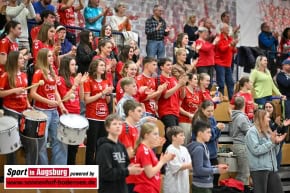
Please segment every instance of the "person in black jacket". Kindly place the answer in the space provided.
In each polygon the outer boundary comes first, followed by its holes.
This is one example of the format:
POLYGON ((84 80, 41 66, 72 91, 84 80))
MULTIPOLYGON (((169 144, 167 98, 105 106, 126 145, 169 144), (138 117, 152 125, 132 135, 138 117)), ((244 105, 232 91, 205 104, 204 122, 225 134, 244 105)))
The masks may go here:
POLYGON ((93 59, 94 56, 97 55, 97 49, 95 50, 92 49, 93 34, 91 31, 85 30, 80 32, 80 42, 77 48, 76 59, 76 60, 78 67, 78 72, 84 74, 84 72, 88 72, 88 69, 90 64, 93 59))
POLYGON ((139 166, 139 164, 129 164, 129 157, 126 150, 125 146, 118 141, 118 138, 122 131, 122 119, 116 114, 110 114, 105 121, 105 126, 108 133, 108 137, 103 137, 98 140, 98 149, 96 158, 96 162, 99 167, 99 188, 98 193, 128 193, 128 191, 125 179, 128 175, 139 175, 144 169, 139 166))

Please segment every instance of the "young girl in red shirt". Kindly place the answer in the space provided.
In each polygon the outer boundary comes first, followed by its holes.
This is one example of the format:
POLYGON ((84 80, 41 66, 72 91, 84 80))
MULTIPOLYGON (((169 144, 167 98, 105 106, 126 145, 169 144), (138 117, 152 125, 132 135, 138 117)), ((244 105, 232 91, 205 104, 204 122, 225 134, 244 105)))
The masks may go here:
MULTIPOLYGON (((84 92, 83 83, 87 80, 88 76, 88 73, 81 74, 82 73, 76 74, 76 62, 74 58, 69 56, 66 56, 61 59, 59 73, 59 81, 57 85, 60 96, 63 99, 69 98, 72 94, 76 97, 73 98, 65 101, 63 103, 68 112, 74 114, 80 114, 80 101, 84 100, 84 92)), ((67 164, 69 165, 73 165, 75 164, 77 149, 78 151, 78 145, 68 145, 68 159, 67 164)))
MULTIPOLYGON (((3 73, 0 78, 0 97, 3 98, 3 103, 4 115, 11 116, 15 118, 18 122, 18 124, 20 123, 21 113, 28 108, 31 108, 27 96, 27 90, 23 89, 27 86, 27 78, 26 74, 20 71, 24 68, 25 61, 24 56, 18 51, 11 51, 8 55, 6 65, 6 72, 3 73)), ((6 164, 16 164, 16 155, 14 152, 7 155, 7 159, 6 164)))
POLYGON ((59 65, 58 57, 61 47, 60 42, 55 42, 55 29, 53 25, 46 23, 42 24, 42 25, 36 40, 33 41, 32 49, 32 53, 34 58, 34 64, 37 64, 36 58, 37 60, 39 50, 43 48, 48 48, 53 53, 54 61, 52 67, 55 72, 53 73, 57 74, 58 72, 58 63, 59 65))
POLYGON ((181 97, 180 108, 179 107, 180 112, 179 121, 179 125, 183 128, 185 136, 185 144, 188 144, 191 140, 192 127, 191 125, 192 119, 198 108, 201 102, 199 96, 197 88, 198 84, 197 74, 193 74, 189 73, 187 74, 188 78, 188 82, 186 87, 185 88, 185 93, 184 97, 181 97))
POLYGON ((18 38, 21 34, 21 26, 19 22, 11 20, 5 26, 4 32, 1 34, 0 39, 0 75, 5 72, 5 66, 7 59, 7 57, 10 51, 18 51, 18 43, 16 42, 16 38, 18 38))
POLYGON ((253 98, 251 93, 252 85, 250 81, 249 77, 243 77, 239 80, 238 85, 236 88, 236 91, 230 102, 231 105, 234 105, 235 98, 238 97, 244 97, 245 101, 245 114, 248 116, 249 120, 253 120, 254 116, 254 111, 255 107, 253 98))
POLYGON ((158 127, 152 123, 148 122, 141 125, 140 137, 137 142, 137 146, 135 160, 135 164, 140 164, 140 167, 144 167, 144 171, 139 175, 135 176, 135 183, 134 192, 139 193, 148 193, 146 192, 155 193, 159 193, 161 186, 161 180, 160 169, 168 162, 174 159, 175 155, 170 153, 162 154, 159 161, 152 149, 160 145, 160 139, 159 134, 158 127))
POLYGON ((214 103, 218 103, 216 102, 220 101, 220 97, 216 96, 212 98, 210 92, 210 90, 208 88, 210 84, 210 76, 206 73, 200 73, 198 77, 199 94, 200 101, 201 103, 206 100, 209 100, 213 102, 214 103))
POLYGON ((110 94, 112 93, 113 89, 110 82, 106 78, 106 65, 104 61, 100 59, 92 61, 89 68, 89 78, 84 84, 84 98, 86 105, 86 116, 89 122, 89 128, 87 131, 86 157, 86 161, 85 161, 87 165, 91 165, 95 164, 97 145, 97 141, 100 137, 104 137, 108 134, 105 129, 104 122, 106 118, 109 114, 108 104, 110 101, 110 94))
MULTIPOLYGON (((38 85, 32 88, 31 87, 30 95, 33 100, 34 98, 34 108, 41 111, 46 114, 48 118, 46 123, 47 127, 45 133, 46 141, 49 137, 52 150, 52 154, 51 165, 63 165, 67 164, 67 145, 64 144, 57 139, 57 131, 59 120, 59 115, 57 109, 58 106, 62 113, 68 113, 62 102, 59 94, 57 88, 57 78, 54 71, 52 67, 54 60, 53 52, 46 48, 41 48, 38 53, 36 66, 37 68, 33 76, 32 84, 37 84, 41 80, 45 81, 43 85, 38 85)), ((44 145, 39 149, 39 153, 38 164, 42 164, 44 165, 48 164, 48 160, 46 148, 47 146, 45 142, 44 145)))
POLYGON ((119 60, 117 64, 116 65, 116 70, 117 80, 119 80, 123 77, 122 76, 121 72, 123 67, 126 62, 131 61, 132 61, 132 60, 134 53, 133 47, 132 47, 128 45, 124 45, 124 47, 123 47, 119 56, 119 60))

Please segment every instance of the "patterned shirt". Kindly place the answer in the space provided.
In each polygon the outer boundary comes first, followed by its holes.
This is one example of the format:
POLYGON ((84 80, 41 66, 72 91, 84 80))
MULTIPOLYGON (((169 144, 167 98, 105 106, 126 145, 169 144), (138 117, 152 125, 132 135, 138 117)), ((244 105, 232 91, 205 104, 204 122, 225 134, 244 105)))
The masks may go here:
POLYGON ((166 27, 166 23, 164 19, 162 18, 158 19, 160 20, 158 21, 152 16, 146 20, 145 27, 145 32, 147 36, 147 40, 150 40, 161 41, 165 38, 163 37, 168 35, 168 32, 165 32, 166 27), (159 22, 162 22, 162 25, 159 30, 156 30, 157 27, 159 22))

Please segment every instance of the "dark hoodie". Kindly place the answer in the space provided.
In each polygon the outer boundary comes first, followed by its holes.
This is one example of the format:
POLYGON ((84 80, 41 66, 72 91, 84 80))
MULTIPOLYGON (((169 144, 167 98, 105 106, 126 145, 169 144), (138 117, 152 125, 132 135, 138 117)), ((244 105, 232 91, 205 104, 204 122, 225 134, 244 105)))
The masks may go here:
POLYGON ((196 141, 193 141, 193 142, 187 145, 188 150, 190 154, 192 161, 193 173, 192 184, 196 186, 196 187, 205 188, 212 188, 213 186, 213 175, 214 173, 218 173, 218 169, 216 167, 212 167, 210 162, 209 153, 208 149, 206 145, 196 141))
POLYGON ((96 162, 99 167, 99 188, 98 193, 126 193, 128 192, 126 183, 125 178, 130 174, 127 168, 129 164, 129 158, 126 149, 123 144, 119 143, 115 143, 115 142, 105 137, 98 139, 98 149, 96 157, 96 162))

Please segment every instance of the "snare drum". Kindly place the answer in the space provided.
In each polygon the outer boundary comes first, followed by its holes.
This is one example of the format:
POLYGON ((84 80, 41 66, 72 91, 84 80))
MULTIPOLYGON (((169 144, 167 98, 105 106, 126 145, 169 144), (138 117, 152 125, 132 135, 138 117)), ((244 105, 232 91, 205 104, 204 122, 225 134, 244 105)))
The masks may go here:
POLYGON ((27 137, 34 138, 42 138, 45 134, 47 118, 47 115, 44 113, 40 111, 36 110, 27 110, 23 111, 21 120, 20 125, 20 133, 27 137))
POLYGON ((77 145, 82 144, 86 135, 86 129, 87 131, 89 125, 87 119, 79 115, 75 114, 65 114, 60 116, 60 121, 57 134, 57 138, 62 142, 65 144, 73 145, 77 145))
POLYGON ((14 152, 20 148, 21 146, 21 144, 18 129, 18 122, 15 118, 8 116, 2 116, 4 117, 0 117, 0 154, 6 154, 14 152))

